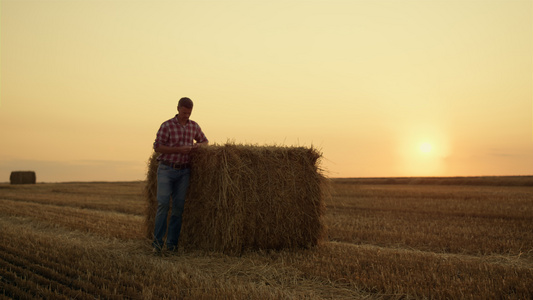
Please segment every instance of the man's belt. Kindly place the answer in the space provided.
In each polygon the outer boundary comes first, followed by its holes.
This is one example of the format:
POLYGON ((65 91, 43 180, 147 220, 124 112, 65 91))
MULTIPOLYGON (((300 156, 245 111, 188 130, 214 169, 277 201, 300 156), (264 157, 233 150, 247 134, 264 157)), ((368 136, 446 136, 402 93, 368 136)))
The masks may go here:
POLYGON ((169 161, 161 160, 160 162, 163 164, 173 168, 174 169, 185 169, 190 168, 190 164, 188 163, 174 163, 169 161))

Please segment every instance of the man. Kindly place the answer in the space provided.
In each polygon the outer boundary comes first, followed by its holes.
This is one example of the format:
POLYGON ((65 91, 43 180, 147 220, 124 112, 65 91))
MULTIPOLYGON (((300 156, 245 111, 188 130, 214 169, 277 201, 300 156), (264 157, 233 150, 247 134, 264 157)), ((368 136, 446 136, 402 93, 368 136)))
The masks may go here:
POLYGON ((159 162, 157 173, 157 196, 158 206, 155 219, 154 240, 152 244, 156 253, 160 253, 163 248, 164 243, 163 239, 166 233, 167 237, 166 242, 168 251, 177 251, 178 244, 181 228, 183 211, 185 202, 185 198, 189 184, 190 172, 190 152, 197 147, 207 145, 208 141, 206 137, 197 123, 189 119, 193 108, 193 103, 191 99, 184 97, 179 100, 177 109, 178 113, 175 117, 162 123, 157 133, 155 141, 153 145, 155 151, 160 154, 157 159, 159 162), (167 217, 170 204, 170 199, 172 199, 172 211, 168 226, 168 232, 167 234, 167 217))

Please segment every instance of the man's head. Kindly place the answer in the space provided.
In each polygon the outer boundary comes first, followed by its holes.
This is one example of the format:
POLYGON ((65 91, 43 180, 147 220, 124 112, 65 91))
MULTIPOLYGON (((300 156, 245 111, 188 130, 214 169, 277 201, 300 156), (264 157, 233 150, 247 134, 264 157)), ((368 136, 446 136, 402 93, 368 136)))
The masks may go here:
POLYGON ((178 103, 178 111, 180 107, 185 107, 189 109, 192 109, 193 107, 193 103, 191 99, 187 97, 184 97, 180 99, 178 103))
POLYGON ((177 109, 178 111, 178 118, 180 122, 184 124, 188 121, 191 114, 192 113, 193 103, 191 99, 186 97, 184 97, 179 100, 177 109))

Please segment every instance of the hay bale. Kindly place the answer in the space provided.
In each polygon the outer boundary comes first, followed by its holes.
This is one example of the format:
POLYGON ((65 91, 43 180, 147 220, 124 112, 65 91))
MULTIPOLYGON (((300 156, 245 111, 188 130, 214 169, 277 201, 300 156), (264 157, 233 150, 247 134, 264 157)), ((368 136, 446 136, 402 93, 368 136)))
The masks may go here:
MULTIPOLYGON (((155 224, 155 215, 157 211, 157 172, 158 164, 157 159, 158 153, 153 152, 148 161, 148 168, 145 188, 144 190, 144 194, 146 202, 145 211, 145 231, 146 235, 149 239, 153 239, 154 228, 155 224)), ((168 211, 171 212, 171 210, 168 211)))
POLYGON ((35 184, 36 182, 36 173, 33 171, 12 171, 10 175, 10 184, 35 184))
MULTIPOLYGON (((192 157, 191 183, 185 206, 180 242, 185 248, 211 250, 232 254, 239 254, 248 249, 275 249, 308 247, 316 245, 321 241, 324 235, 323 213, 325 208, 323 188, 326 181, 317 165, 322 155, 313 148, 297 147, 259 146, 227 144, 216 145, 198 149, 192 157)), ((147 200, 146 221, 146 233, 149 238, 153 238, 153 226, 157 207, 156 192, 157 155, 153 154, 149 161, 145 196, 147 200)))

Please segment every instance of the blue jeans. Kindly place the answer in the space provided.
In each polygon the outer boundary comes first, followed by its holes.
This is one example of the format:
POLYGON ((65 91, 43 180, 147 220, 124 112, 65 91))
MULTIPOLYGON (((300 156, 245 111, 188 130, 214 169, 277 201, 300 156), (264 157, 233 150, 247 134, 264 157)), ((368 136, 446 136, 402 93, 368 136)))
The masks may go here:
POLYGON ((153 246, 162 249, 164 244, 163 238, 167 232, 167 249, 177 249, 182 223, 182 218, 187 190, 189 185, 190 173, 190 169, 181 169, 177 170, 169 166, 160 163, 157 172, 157 197, 158 205, 155 220, 154 237, 153 246), (168 234, 167 231, 167 218, 170 205, 170 199, 172 199, 172 211, 168 226, 168 234))

